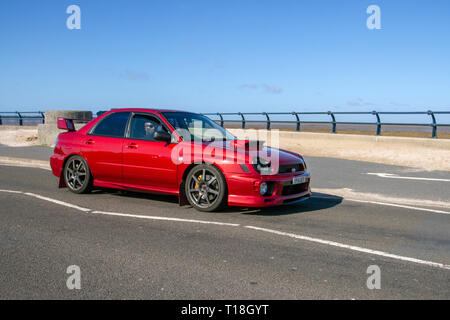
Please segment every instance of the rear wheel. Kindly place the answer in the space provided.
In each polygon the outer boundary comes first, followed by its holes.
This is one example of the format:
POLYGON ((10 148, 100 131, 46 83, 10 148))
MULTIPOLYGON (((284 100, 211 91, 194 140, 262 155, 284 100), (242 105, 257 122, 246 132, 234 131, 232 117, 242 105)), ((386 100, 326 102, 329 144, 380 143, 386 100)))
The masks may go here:
POLYGON ((65 182, 70 191, 78 194, 90 192, 92 187, 92 178, 89 167, 86 161, 82 157, 78 156, 73 156, 67 160, 63 171, 65 182))
POLYGON ((225 179, 222 174, 218 169, 211 165, 202 164, 194 167, 188 173, 185 184, 185 194, 190 204, 196 209, 200 211, 206 211, 208 212, 218 210, 225 206, 227 199, 227 191, 225 179))

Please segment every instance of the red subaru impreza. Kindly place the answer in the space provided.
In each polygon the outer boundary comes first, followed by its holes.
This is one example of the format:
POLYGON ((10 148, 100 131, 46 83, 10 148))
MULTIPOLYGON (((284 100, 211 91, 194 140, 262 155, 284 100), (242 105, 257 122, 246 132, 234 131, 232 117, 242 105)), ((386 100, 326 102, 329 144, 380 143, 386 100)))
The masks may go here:
POLYGON ((180 205, 188 203, 198 210, 205 211, 219 210, 225 206, 263 207, 279 205, 284 203, 307 199, 310 195, 310 173, 306 171, 306 165, 302 156, 289 151, 263 146, 263 142, 255 140, 239 140, 230 133, 210 119, 199 114, 179 111, 147 109, 114 109, 98 117, 76 132, 72 119, 58 118, 58 128, 68 131, 60 134, 50 161, 53 174, 59 178, 59 187, 68 187, 73 193, 87 193, 94 187, 103 187, 134 191, 178 195, 180 205))

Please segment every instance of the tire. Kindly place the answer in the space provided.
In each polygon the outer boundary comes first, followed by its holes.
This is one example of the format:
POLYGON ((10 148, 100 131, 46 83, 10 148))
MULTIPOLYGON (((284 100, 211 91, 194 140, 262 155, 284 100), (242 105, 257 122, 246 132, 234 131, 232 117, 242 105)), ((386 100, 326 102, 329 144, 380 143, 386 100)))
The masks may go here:
POLYGON ((66 161, 63 172, 65 184, 71 192, 78 194, 87 193, 91 192, 92 186, 92 181, 93 179, 88 165, 86 161, 80 156, 72 156, 66 161))
POLYGON ((211 165, 202 164, 194 167, 187 173, 185 184, 185 194, 187 199, 191 206, 200 211, 209 212, 220 210, 226 205, 227 199, 227 187, 225 179, 220 170, 211 165))

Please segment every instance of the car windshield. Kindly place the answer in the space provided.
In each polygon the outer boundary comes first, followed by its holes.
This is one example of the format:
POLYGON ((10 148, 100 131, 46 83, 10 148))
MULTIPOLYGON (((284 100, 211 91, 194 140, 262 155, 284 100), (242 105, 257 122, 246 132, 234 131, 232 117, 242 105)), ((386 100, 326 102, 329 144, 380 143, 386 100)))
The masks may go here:
POLYGON ((184 140, 208 142, 217 141, 234 140, 237 138, 210 119, 199 114, 183 112, 164 112, 163 115, 167 120, 175 129, 177 132, 184 140))

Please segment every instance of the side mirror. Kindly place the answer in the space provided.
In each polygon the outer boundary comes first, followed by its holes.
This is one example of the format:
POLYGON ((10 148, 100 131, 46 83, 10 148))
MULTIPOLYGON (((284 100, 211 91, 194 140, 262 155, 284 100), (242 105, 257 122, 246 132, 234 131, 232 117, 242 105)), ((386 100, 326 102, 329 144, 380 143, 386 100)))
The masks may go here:
POLYGON ((168 133, 164 131, 156 131, 153 136, 154 139, 158 141, 163 141, 169 143, 171 142, 171 135, 168 133))
POLYGON ((75 127, 72 119, 60 118, 58 118, 57 121, 57 125, 58 129, 69 131, 75 131, 75 127))

